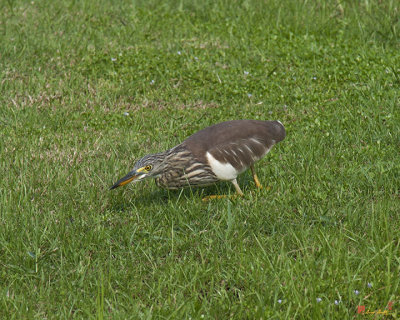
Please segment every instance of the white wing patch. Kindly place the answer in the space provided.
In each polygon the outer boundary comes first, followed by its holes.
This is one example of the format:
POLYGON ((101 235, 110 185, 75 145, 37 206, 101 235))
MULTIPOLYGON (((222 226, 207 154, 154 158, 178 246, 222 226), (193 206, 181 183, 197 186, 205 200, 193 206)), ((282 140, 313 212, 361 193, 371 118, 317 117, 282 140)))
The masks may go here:
POLYGON ((207 151, 206 156, 206 157, 211 168, 215 175, 221 180, 231 180, 235 179, 240 172, 237 171, 231 164, 227 163, 223 163, 217 160, 208 152, 207 151))

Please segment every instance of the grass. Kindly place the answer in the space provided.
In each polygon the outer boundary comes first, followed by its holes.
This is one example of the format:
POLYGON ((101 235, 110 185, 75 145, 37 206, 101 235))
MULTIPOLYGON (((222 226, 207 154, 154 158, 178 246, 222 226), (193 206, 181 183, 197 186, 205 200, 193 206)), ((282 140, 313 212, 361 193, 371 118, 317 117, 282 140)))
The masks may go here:
POLYGON ((394 303, 388 319, 400 316, 400 220, 400 90, 400 7, 397 1, 221 1, 32 1, 8 0, 0 11, 0 318, 9 319, 215 319, 365 319, 356 311, 359 304, 374 312, 394 303), (257 165, 260 180, 271 189, 256 190, 248 172, 240 176, 239 183, 246 194, 244 199, 201 202, 203 195, 235 192, 228 182, 213 187, 172 192, 157 188, 152 180, 108 192, 108 187, 132 167, 136 158, 170 148, 199 129, 226 119, 280 119, 287 128, 287 138, 257 165))

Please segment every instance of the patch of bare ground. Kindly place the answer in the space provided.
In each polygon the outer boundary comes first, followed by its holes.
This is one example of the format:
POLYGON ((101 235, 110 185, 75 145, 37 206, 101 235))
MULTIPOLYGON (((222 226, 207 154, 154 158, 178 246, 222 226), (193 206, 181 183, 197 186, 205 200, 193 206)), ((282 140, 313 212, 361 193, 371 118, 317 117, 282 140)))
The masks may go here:
POLYGON ((208 41, 204 39, 200 39, 196 37, 192 37, 194 38, 187 39, 183 39, 182 41, 184 46, 200 49, 212 48, 221 49, 229 49, 229 45, 225 42, 221 41, 221 39, 217 39, 219 38, 208 40, 208 41))
POLYGON ((62 94, 59 92, 50 93, 48 92, 42 92, 36 95, 24 94, 18 94, 12 98, 10 98, 9 105, 11 104, 17 109, 32 108, 32 107, 40 109, 43 108, 49 108, 54 107, 54 101, 62 105, 64 100, 62 94))
POLYGON ((202 100, 186 103, 177 102, 171 103, 167 101, 161 100, 155 101, 145 100, 140 103, 131 103, 122 99, 116 103, 116 108, 119 109, 129 111, 138 111, 144 109, 150 109, 160 111, 175 109, 177 110, 194 109, 201 109, 203 110, 211 108, 217 108, 220 106, 214 102, 206 102, 202 100))
MULTIPOLYGON (((73 146, 59 143, 55 142, 51 143, 48 147, 43 147, 43 150, 42 150, 36 154, 31 154, 31 159, 34 160, 45 161, 51 163, 57 163, 64 166, 75 166, 87 161, 92 158, 101 157, 106 160, 111 157, 111 153, 109 149, 105 148, 101 143, 103 136, 100 131, 97 134, 97 139, 91 143, 89 148, 82 144, 73 146)), ((39 139, 39 146, 43 143, 43 139, 41 136, 39 139)))

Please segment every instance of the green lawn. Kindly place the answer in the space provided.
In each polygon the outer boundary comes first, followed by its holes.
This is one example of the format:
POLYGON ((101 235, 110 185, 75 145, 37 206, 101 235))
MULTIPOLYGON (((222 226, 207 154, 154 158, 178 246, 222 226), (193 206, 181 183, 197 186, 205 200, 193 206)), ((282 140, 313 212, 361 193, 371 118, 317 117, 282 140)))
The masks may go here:
POLYGON ((267 0, 95 1, 7 0, 0 4, 0 319, 372 319, 372 315, 357 315, 358 305, 373 312, 393 306, 388 315, 377 318, 394 319, 400 316, 400 5, 396 0, 318 1, 267 0), (109 186, 133 167, 135 160, 147 154, 168 149, 199 129, 225 120, 244 119, 278 119, 286 125, 287 135, 257 166, 259 179, 267 187, 258 192, 248 171, 238 178, 246 198, 201 202, 204 195, 235 193, 230 182, 211 187, 170 191, 157 188, 152 180, 109 191, 109 186))

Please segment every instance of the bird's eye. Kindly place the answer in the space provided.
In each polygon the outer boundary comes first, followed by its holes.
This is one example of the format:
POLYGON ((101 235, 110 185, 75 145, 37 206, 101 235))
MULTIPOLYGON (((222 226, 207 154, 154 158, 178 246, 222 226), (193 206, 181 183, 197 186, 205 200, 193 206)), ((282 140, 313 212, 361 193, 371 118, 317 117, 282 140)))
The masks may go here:
POLYGON ((144 169, 146 170, 144 171, 149 171, 153 168, 152 167, 151 165, 147 165, 147 167, 146 165, 144 169))

